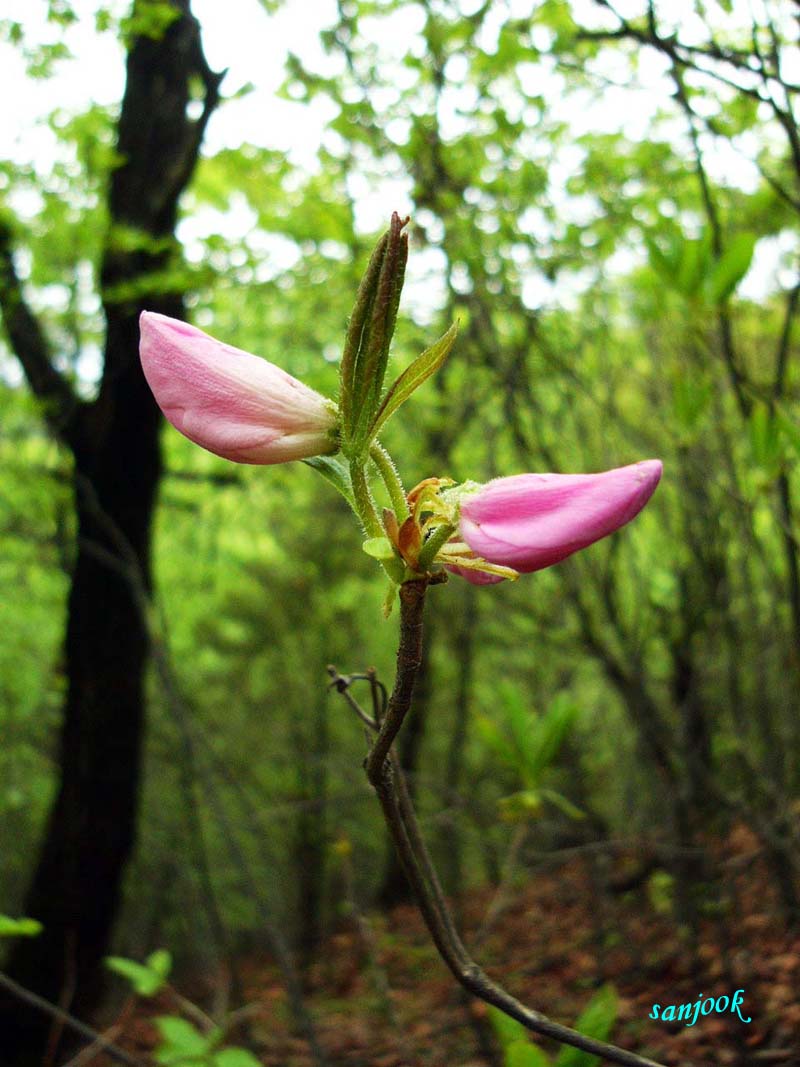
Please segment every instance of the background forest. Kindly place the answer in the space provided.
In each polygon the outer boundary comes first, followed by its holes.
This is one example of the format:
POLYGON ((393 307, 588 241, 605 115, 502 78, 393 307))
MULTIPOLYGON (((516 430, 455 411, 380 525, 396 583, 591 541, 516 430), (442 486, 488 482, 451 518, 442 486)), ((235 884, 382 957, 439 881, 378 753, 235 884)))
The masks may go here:
MULTIPOLYGON (((5 100, 52 79, 45 152, 0 158, 0 584, 0 912, 42 920, 39 936, 9 938, 5 973, 99 1028, 116 1021, 114 1041, 144 1061, 156 1041, 151 1015, 187 1012, 168 1000, 133 1000, 100 961, 112 953, 140 961, 159 948, 173 954, 175 986, 212 1015, 255 1003, 235 1034, 262 1063, 526 1064, 485 1011, 462 1001, 424 936, 363 771, 364 737, 325 669, 393 676, 397 620, 381 616, 385 585, 344 503, 308 466, 236 467, 189 444, 160 422, 138 367, 136 320, 142 307, 185 318, 222 340, 272 360, 326 395, 335 395, 343 334, 369 253, 393 210, 411 214, 408 274, 391 359, 396 374, 458 319, 461 330, 449 360, 385 431, 408 487, 431 475, 480 480, 527 471, 597 471, 660 456, 665 476, 651 504, 629 528, 547 571, 482 589, 453 578, 429 595, 423 674, 399 745, 433 856, 475 953, 530 1004, 571 1025, 603 982, 615 984, 614 1041, 665 1063, 800 1063, 800 770, 799 277, 800 156, 798 10, 790 1, 348 0, 296 10, 297 40, 319 34, 316 64, 288 39, 278 114, 324 114, 324 132, 303 162, 279 144, 268 102, 234 148, 212 135, 258 91, 237 75, 236 35, 265 39, 293 7, 267 1, 232 28, 224 78, 210 69, 187 0, 106 4, 43 0, 0 22, 5 53, 25 62, 26 84, 1 75, 5 100), (69 34, 88 25, 128 67, 124 98, 73 113, 58 101, 58 78, 75 76, 69 34), (692 1027, 648 1020, 649 1007, 745 990, 749 1022, 714 1014, 692 1027)), ((47 1017, 28 1018, 6 987, 0 1007, 0 1061, 40 1064, 47 1017)))

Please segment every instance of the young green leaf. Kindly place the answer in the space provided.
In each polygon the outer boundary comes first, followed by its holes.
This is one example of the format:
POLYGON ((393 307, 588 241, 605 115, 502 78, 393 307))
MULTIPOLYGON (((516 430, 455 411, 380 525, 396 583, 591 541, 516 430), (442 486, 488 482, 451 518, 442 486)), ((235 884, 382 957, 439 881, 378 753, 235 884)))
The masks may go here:
POLYGON ((513 1042, 506 1050, 505 1067, 552 1067, 550 1058, 528 1038, 513 1042))
POLYGON ((172 967, 172 957, 170 952, 165 949, 158 949, 149 955, 145 961, 145 966, 155 975, 161 977, 165 982, 169 975, 172 967))
POLYGON ((541 775, 554 760, 573 726, 579 710, 578 706, 565 693, 559 693, 552 701, 545 714, 536 720, 535 734, 530 747, 529 774, 534 782, 538 782, 541 775))
POLYGON ((710 229, 706 228, 699 239, 683 239, 680 250, 680 258, 675 283, 676 287, 684 296, 691 297, 697 294, 709 272, 711 261, 711 236, 710 229))
POLYGON ((420 386, 442 365, 454 343, 458 329, 458 322, 451 325, 444 335, 429 348, 424 351, 398 378, 390 388, 375 416, 369 432, 371 439, 377 436, 387 421, 412 394, 420 386))
POLYGON ((380 560, 389 560, 395 557, 394 549, 388 539, 384 537, 377 537, 368 539, 362 543, 362 550, 371 557, 380 560))
POLYGON ((749 269, 753 256, 757 239, 754 233, 741 233, 732 238, 724 253, 708 274, 705 285, 705 294, 710 303, 721 303, 730 296, 749 269))
POLYGON ((212 1060, 214 1067, 261 1067, 260 1063, 253 1054, 246 1050, 241 1048, 227 1048, 214 1053, 212 1060))
POLYGON ((186 1020, 176 1016, 159 1016, 155 1021, 161 1036, 162 1042, 157 1049, 154 1056, 156 1062, 166 1067, 194 1067, 205 1063, 221 1036, 221 1031, 217 1028, 208 1034, 203 1034, 186 1020))
POLYGON ((550 1060, 539 1048, 532 1043, 529 1033, 523 1025, 491 1005, 488 1010, 491 1024, 503 1048, 505 1067, 551 1067, 550 1060))
POLYGON ((528 1031, 523 1025, 494 1006, 489 1006, 488 1011, 489 1020, 504 1050, 508 1049, 514 1043, 528 1040, 528 1031))
MULTIPOLYGON (((601 1041, 607 1041, 613 1028, 617 1015, 618 1008, 617 995, 612 985, 606 985, 596 993, 585 1010, 579 1017, 574 1028, 585 1035, 601 1041)), ((556 1060, 555 1067, 594 1067, 601 1062, 599 1057, 573 1047, 563 1046, 556 1060)))
POLYGON ((15 919, 6 915, 0 914, 0 937, 12 937, 16 936, 29 937, 37 936, 43 930, 43 926, 38 920, 30 918, 25 918, 15 919))
POLYGON ((127 979, 136 994, 143 997, 150 997, 156 994, 164 985, 166 976, 153 968, 125 958, 112 956, 105 959, 105 963, 108 969, 127 979))
POLYGON ((302 460, 304 463, 318 472, 353 506, 353 496, 351 480, 348 465, 336 456, 317 456, 302 460))

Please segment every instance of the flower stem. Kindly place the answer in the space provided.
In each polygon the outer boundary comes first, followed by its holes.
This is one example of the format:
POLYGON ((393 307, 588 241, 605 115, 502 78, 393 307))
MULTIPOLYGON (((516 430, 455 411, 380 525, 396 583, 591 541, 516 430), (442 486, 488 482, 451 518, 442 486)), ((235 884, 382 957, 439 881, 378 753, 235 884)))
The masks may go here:
POLYGON ((404 488, 396 467, 389 453, 376 441, 371 445, 370 455, 376 466, 387 489, 398 523, 402 524, 409 516, 409 510, 404 488))
POLYGON ((353 459, 350 464, 350 473, 355 509, 367 536, 371 538, 384 536, 384 531, 377 514, 374 502, 366 474, 364 463, 357 459, 353 459))
POLYGON ((418 567, 421 572, 428 571, 438 552, 455 532, 455 526, 445 523, 435 529, 423 546, 419 556, 418 567))

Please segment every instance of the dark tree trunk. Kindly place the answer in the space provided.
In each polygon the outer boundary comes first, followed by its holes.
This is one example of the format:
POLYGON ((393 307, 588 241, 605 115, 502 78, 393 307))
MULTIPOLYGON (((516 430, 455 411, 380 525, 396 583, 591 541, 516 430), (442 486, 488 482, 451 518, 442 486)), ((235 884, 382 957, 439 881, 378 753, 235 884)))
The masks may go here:
MULTIPOLYGON (((159 440, 160 416, 138 362, 138 316, 144 308, 183 318, 183 296, 177 287, 164 294, 157 279, 170 257, 179 198, 194 168, 206 123, 216 103, 220 78, 209 70, 202 54, 198 24, 190 13, 188 0, 173 0, 179 16, 159 39, 136 38, 128 55, 126 88, 119 122, 117 149, 124 162, 111 175, 109 202, 111 223, 101 273, 107 328, 103 377, 97 400, 89 404, 76 401, 47 358, 46 341, 25 306, 28 345, 12 302, 21 298, 6 239, 2 285, 4 322, 33 390, 47 403, 49 423, 73 452, 78 542, 69 600, 65 647, 67 690, 59 754, 60 785, 49 819, 39 860, 25 903, 25 912, 44 923, 43 935, 16 943, 6 969, 21 984, 84 1018, 96 1007, 101 989, 101 962, 108 949, 126 862, 134 845, 144 714, 143 684, 149 643, 143 608, 150 589, 150 528, 161 471, 159 440), (205 88, 204 110, 198 121, 187 117, 192 77, 200 77, 205 88), (138 249, 119 241, 120 227, 139 233, 138 249)), ((50 1029, 49 1020, 3 998, 0 1002, 3 1066, 40 1064, 50 1029)))

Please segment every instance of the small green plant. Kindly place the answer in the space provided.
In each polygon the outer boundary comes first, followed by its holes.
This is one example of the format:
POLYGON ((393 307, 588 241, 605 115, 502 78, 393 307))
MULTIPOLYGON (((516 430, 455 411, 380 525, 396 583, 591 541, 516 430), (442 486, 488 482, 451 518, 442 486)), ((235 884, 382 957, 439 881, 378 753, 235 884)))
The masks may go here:
POLYGON ((162 1039, 154 1052, 154 1060, 165 1067, 260 1067, 259 1061, 247 1050, 238 1047, 220 1048, 225 1036, 225 1028, 217 1026, 204 1033, 188 1021, 176 1016, 160 1016, 155 1021, 162 1039))
POLYGON ((201 1024, 197 1026, 178 1015, 158 1016, 155 1021, 161 1040, 152 1054, 155 1062, 166 1067, 260 1067, 259 1062, 251 1052, 239 1047, 220 1047, 224 1042, 228 1026, 218 1025, 204 1016, 201 1010, 180 996, 167 982, 172 966, 172 956, 166 949, 159 949, 150 954, 143 963, 122 957, 107 957, 105 961, 107 967, 128 981, 136 995, 147 998, 152 997, 163 991, 170 993, 183 1009, 197 1018, 201 1024))
POLYGON ((172 962, 171 954, 167 950, 159 949, 150 954, 143 964, 126 958, 113 956, 106 958, 105 963, 108 968, 129 981, 135 993, 143 997, 150 997, 156 995, 165 986, 171 970, 172 962))
MULTIPOLYGON (((600 1061, 596 1055, 565 1045, 553 1060, 530 1041, 529 1030, 494 1007, 490 1007, 489 1011, 492 1024, 502 1047, 505 1067, 595 1067, 600 1061)), ((575 1024, 576 1028, 585 1035, 603 1041, 607 1040, 615 1023, 618 1009, 616 993, 612 985, 606 985, 596 993, 575 1024)))
POLYGON ((542 786, 542 780, 572 729, 579 712, 578 706, 564 693, 556 695, 543 715, 536 714, 512 685, 500 685, 498 706, 493 711, 492 717, 482 715, 475 724, 482 741, 516 776, 522 788, 498 801, 501 817, 508 822, 524 822, 538 817, 546 803, 554 806, 573 819, 583 819, 583 812, 559 792, 542 786))

